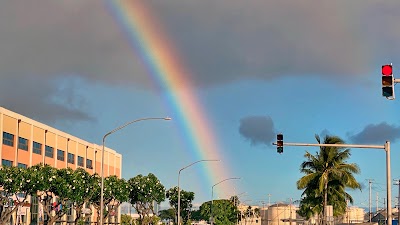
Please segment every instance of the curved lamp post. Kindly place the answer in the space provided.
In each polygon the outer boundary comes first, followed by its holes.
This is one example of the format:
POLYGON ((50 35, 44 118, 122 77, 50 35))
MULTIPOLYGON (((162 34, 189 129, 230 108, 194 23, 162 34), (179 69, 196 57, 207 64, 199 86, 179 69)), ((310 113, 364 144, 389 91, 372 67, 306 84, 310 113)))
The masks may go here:
POLYGON ((120 126, 109 132, 104 135, 102 141, 102 146, 101 165, 101 187, 100 206, 100 225, 103 225, 104 205, 104 161, 105 141, 106 137, 115 132, 122 129, 131 124, 134 123, 141 121, 148 120, 171 120, 171 118, 169 117, 149 117, 147 118, 142 118, 131 121, 125 124, 120 126))
POLYGON ((219 160, 200 160, 195 162, 194 162, 189 165, 184 167, 179 170, 178 175, 178 213, 177 224, 180 225, 180 175, 181 171, 197 163, 207 161, 221 161, 219 160))
POLYGON ((212 209, 213 207, 213 190, 215 186, 219 184, 228 180, 238 179, 242 179, 240 178, 235 177, 231 178, 228 178, 221 181, 217 183, 212 186, 212 200, 210 209, 211 219, 211 225, 213 225, 214 221, 212 209))

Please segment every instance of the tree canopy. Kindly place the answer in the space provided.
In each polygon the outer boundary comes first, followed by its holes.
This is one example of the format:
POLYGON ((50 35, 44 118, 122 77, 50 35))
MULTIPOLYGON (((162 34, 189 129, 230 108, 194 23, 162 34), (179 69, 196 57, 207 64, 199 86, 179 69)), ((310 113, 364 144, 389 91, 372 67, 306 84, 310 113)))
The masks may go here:
MULTIPOLYGON (((185 224, 189 221, 191 216, 192 202, 194 200, 194 196, 195 196, 194 192, 188 192, 184 190, 180 189, 180 211, 183 224, 185 224)), ((170 206, 174 209, 176 217, 177 219, 178 197, 178 187, 174 187, 167 190, 166 195, 166 196, 169 200, 169 202, 170 206)))
POLYGON ((165 193, 166 192, 164 187, 155 175, 150 173, 146 176, 138 175, 128 180, 129 196, 129 201, 133 206, 141 217, 140 216, 139 223, 142 224, 147 224, 153 222, 148 218, 152 218, 150 214, 154 214, 154 203, 159 204, 166 199, 165 193))
POLYGON ((210 201, 203 203, 200 207, 200 213, 204 220, 208 221, 211 217, 211 212, 214 219, 214 224, 217 225, 232 225, 236 224, 238 217, 238 212, 237 207, 233 205, 232 201, 225 199, 221 199, 223 200, 218 200, 210 201), (212 206, 212 211, 211 209, 212 206))
MULTIPOLYGON (((353 202, 351 195, 346 192, 346 188, 354 189, 361 188, 360 184, 356 180, 353 174, 356 174, 360 172, 358 165, 354 163, 346 163, 351 154, 349 149, 334 146, 334 147, 321 146, 316 154, 313 155, 308 152, 304 155, 306 159, 300 166, 300 171, 306 174, 297 181, 297 188, 303 191, 300 203, 299 215, 309 218, 315 214, 323 214, 326 205, 333 205, 334 211, 334 216, 344 214, 345 212, 347 201, 353 202)), ((343 144, 344 142, 340 137, 326 135, 323 141, 324 144, 343 144)), ((316 134, 316 139, 318 143, 321 143, 320 137, 316 134)))

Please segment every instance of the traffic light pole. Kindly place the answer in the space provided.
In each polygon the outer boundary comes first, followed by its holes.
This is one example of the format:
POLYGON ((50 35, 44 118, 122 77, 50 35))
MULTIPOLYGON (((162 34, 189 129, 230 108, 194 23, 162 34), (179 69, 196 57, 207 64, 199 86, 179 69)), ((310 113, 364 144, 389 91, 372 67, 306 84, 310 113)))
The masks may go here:
MULTIPOLYGON (((390 142, 386 141, 384 145, 367 145, 345 144, 319 144, 297 143, 287 143, 283 142, 282 144, 286 146, 304 146, 331 147, 335 147, 354 148, 358 148, 377 149, 381 149, 385 150, 386 154, 386 177, 387 183, 386 181, 387 187, 387 225, 392 225, 392 218, 391 197, 391 181, 390 177, 391 177, 390 155, 390 142)), ((277 145, 277 143, 273 143, 273 145, 277 145)))

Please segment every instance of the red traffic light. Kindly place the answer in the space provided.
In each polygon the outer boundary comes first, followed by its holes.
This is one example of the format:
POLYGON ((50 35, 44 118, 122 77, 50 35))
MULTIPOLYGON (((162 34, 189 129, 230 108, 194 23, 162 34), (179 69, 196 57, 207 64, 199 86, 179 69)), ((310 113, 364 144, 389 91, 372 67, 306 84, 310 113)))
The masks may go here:
POLYGON ((392 76, 392 65, 383 65, 382 68, 382 75, 387 76, 392 76))

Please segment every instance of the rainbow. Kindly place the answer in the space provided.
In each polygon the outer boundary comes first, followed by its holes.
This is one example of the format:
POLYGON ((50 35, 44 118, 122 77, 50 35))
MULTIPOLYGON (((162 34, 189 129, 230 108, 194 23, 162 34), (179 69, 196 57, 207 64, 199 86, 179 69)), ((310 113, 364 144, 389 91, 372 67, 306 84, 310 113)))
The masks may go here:
MULTIPOLYGON (((230 158, 223 156, 212 127, 204 110, 195 95, 193 85, 186 74, 190 74, 184 66, 178 53, 162 28, 161 23, 151 12, 144 1, 128 0, 118 0, 114 1, 105 1, 112 14, 121 26, 123 30, 127 35, 130 42, 139 54, 145 64, 150 75, 157 85, 166 89, 169 94, 166 100, 171 109, 178 118, 173 118, 175 123, 177 122, 182 134, 187 137, 188 148, 194 156, 194 160, 230 158)), ((202 163, 206 174, 206 189, 210 187, 223 179, 230 178, 229 172, 231 171, 227 162, 223 161, 215 163, 202 163)))

